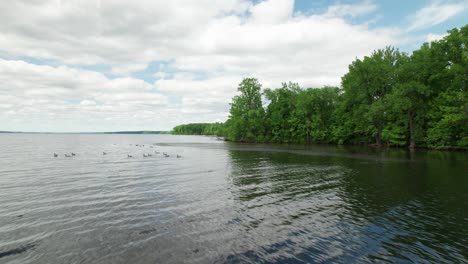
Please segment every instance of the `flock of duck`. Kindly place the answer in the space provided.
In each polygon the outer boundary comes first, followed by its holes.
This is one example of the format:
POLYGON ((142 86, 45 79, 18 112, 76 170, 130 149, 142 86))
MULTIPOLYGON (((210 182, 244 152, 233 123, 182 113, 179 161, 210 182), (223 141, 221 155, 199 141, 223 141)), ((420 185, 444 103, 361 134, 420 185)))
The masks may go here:
MULTIPOLYGON (((76 154, 72 152, 73 153, 68 154, 64 154, 65 157, 69 157, 76 156, 76 154)), ((54 157, 58 157, 58 154, 56 153, 54 153, 54 157)))
MULTIPOLYGON (((69 158, 76 156, 76 155, 77 154, 72 152, 68 154, 64 154, 64 157, 69 158)), ((145 158, 152 157, 153 155, 149 153, 143 153, 143 158, 145 158)), ((162 155, 166 158, 171 157, 168 153, 162 152, 162 155)), ((127 154, 127 158, 133 158, 134 156, 135 155, 127 154)), ((59 156, 58 154, 54 152, 53 157, 56 158, 59 156)), ((135 146, 139 147, 143 147, 146 145, 143 145, 135 144, 135 146)), ((160 154, 160 152, 155 150, 154 153, 156 155, 160 154)), ((181 158, 182 156, 178 154, 176 154, 177 159, 178 158, 181 158)), ((106 155, 109 153, 105 152, 102 152, 102 155, 106 155)), ((150 148, 153 148, 153 146, 150 146, 150 148)), ((130 144, 131 147, 133 144, 130 144)))

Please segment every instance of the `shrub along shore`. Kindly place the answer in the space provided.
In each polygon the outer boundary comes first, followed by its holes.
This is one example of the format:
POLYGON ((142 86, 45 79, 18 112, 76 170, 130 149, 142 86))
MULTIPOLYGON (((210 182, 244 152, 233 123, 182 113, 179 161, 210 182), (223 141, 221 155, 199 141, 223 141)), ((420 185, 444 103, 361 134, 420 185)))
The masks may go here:
POLYGON ((224 123, 201 123, 176 126, 172 131, 173 134, 216 135, 231 141, 242 142, 357 144, 435 148, 444 149, 468 149, 468 94, 467 90, 468 76, 468 24, 459 29, 451 29, 443 39, 424 44, 410 55, 391 47, 375 51, 369 56, 353 61, 349 66, 349 70, 342 78, 341 87, 302 88, 296 83, 283 83, 282 88, 262 90, 262 85, 254 78, 245 78, 238 86, 239 94, 232 99, 229 119, 224 123))

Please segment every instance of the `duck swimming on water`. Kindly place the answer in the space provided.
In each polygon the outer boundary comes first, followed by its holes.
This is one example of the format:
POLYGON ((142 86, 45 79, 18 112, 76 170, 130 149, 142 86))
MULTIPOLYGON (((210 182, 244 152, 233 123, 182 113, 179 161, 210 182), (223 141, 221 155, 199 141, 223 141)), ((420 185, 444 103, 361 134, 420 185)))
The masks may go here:
POLYGON ((58 154, 54 153, 54 156, 55 158, 58 157, 58 154))

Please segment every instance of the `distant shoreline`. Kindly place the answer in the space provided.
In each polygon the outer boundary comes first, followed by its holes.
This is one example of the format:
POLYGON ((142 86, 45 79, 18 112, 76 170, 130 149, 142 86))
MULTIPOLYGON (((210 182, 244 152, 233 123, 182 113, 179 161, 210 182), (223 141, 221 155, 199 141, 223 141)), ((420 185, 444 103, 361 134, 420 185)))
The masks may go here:
POLYGON ((105 132, 33 132, 13 131, 0 131, 0 134, 15 134, 13 133, 22 134, 170 134, 170 131, 125 131, 105 132))

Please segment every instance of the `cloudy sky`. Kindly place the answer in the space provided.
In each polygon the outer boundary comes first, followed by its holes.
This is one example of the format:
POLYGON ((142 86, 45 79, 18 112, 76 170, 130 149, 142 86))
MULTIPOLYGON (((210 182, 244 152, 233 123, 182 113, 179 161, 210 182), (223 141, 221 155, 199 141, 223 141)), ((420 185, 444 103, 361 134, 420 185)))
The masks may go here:
POLYGON ((372 50, 392 45, 408 52, 418 48, 423 42, 441 38, 448 29, 463 26, 468 20, 468 0, 439 0, 431 1, 411 0, 359 1, 307 0, 170 0, 132 0, 17 0, 13 1, 0 1, 0 130, 61 132, 140 130, 168 130, 180 123, 224 121, 228 115, 230 99, 236 94, 237 84, 245 77, 257 77, 264 87, 274 88, 286 81, 298 82, 302 87, 320 87, 326 85, 340 85, 340 77, 347 71, 347 67, 355 58, 370 54, 372 50))

